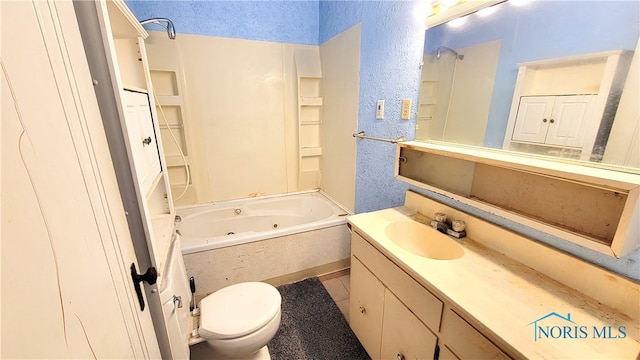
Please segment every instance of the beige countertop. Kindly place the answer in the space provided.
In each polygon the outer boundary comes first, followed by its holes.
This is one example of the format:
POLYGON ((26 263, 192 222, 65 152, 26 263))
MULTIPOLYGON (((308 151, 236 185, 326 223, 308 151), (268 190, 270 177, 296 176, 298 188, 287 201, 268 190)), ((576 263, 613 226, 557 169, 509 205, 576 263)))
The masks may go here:
MULTIPOLYGON (((464 255, 458 259, 448 260, 435 260, 419 256, 405 250, 390 240, 385 231, 386 225, 399 221, 415 221, 426 222, 431 220, 404 206, 350 216, 348 220, 353 229, 394 262, 442 300, 449 302, 490 339, 504 348, 506 352, 516 357, 557 359, 562 358, 592 359, 597 358, 622 359, 637 359, 640 349, 640 325, 631 318, 520 263, 467 238, 457 241, 464 247, 464 255), (534 324, 551 331, 547 338, 541 332, 538 339, 534 339, 534 324), (572 323, 560 318, 569 315, 572 323)), ((446 236, 431 228, 435 236, 446 236)))

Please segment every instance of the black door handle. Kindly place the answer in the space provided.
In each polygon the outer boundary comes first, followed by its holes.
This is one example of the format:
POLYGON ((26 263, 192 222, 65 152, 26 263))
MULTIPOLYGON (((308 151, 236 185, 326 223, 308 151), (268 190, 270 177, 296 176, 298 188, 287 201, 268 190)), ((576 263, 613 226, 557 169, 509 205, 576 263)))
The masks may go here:
POLYGON ((131 276, 141 309, 143 312, 145 308, 145 304, 140 283, 141 281, 145 281, 149 284, 152 285, 156 283, 158 275, 155 267, 149 267, 145 273, 141 275, 138 274, 136 267, 133 262, 131 265, 131 276))

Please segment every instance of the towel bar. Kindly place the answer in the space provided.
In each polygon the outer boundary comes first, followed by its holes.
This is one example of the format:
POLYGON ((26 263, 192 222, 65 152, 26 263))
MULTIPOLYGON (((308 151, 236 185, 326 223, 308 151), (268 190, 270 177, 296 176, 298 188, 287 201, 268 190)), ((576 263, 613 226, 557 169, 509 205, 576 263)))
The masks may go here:
POLYGON ((361 131, 353 134, 353 137, 358 137, 358 138, 374 140, 393 143, 397 143, 399 142, 406 141, 406 138, 403 136, 401 136, 396 139, 390 139, 375 137, 367 136, 365 132, 361 131))

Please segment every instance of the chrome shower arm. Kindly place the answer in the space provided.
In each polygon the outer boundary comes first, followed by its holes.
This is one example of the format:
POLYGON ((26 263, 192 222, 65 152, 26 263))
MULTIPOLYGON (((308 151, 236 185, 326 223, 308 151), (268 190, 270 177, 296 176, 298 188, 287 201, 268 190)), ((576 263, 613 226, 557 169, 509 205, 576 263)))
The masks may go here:
POLYGON ((156 24, 162 26, 166 29, 168 36, 171 39, 175 39, 176 34, 175 32, 175 28, 173 23, 170 19, 166 18, 151 18, 144 20, 140 21, 140 24, 143 25, 152 24, 156 24))

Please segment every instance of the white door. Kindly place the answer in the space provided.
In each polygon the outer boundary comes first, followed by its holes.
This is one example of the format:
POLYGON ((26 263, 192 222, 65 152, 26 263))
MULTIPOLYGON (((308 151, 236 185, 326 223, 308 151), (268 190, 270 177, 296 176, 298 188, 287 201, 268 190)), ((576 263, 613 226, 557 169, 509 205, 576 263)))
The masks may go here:
POLYGON ((595 101, 595 95, 578 95, 574 96, 560 96, 556 97, 554 105, 546 139, 546 144, 567 147, 582 147, 585 136, 585 131, 588 126, 587 122, 592 112, 593 105, 595 101))
POLYGON ((518 108, 512 140, 540 143, 544 143, 549 125, 555 97, 553 96, 529 96, 527 97, 522 97, 518 108))
POLYGON ((1 2, 1 92, 2 96, 1 231, 2 340, 0 358, 159 358, 160 354, 149 311, 140 311, 129 273, 130 263, 136 263, 116 180, 79 33, 72 2, 34 0, 1 2))

